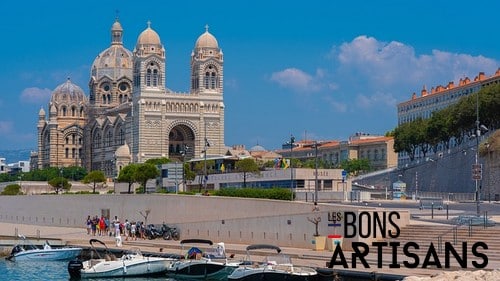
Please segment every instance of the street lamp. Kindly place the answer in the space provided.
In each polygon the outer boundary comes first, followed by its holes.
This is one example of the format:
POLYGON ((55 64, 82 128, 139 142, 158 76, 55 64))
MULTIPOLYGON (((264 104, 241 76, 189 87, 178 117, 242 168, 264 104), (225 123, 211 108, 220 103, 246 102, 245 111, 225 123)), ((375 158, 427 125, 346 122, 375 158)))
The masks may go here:
POLYGON ((476 202, 477 212, 477 216, 480 216, 480 190, 479 181, 482 180, 482 170, 481 166, 478 161, 479 151, 479 140, 482 131, 488 131, 488 128, 485 126, 480 124, 479 117, 479 90, 476 95, 476 142, 475 159, 475 163, 473 166, 473 174, 472 176, 475 181, 476 202))
POLYGON ((204 154, 204 174, 203 183, 204 191, 206 194, 207 190, 207 183, 208 179, 207 168, 207 150, 209 146, 210 148, 210 144, 208 141, 206 137, 205 137, 204 141, 205 143, 203 152, 204 154))
POLYGON ((184 144, 183 146, 183 150, 181 151, 182 161, 182 169, 183 187, 184 191, 186 191, 186 186, 185 169, 185 160, 187 153, 190 147, 184 144))
POLYGON ((318 145, 316 141, 314 142, 315 154, 315 189, 314 204, 316 207, 318 200, 318 190, 319 186, 318 177, 318 145))
MULTIPOLYGON (((61 166, 60 171, 60 189, 62 192, 63 186, 63 169, 61 166)), ((57 195, 59 192, 59 187, 56 192, 57 195)))
POLYGON ((291 135, 289 145, 290 143, 290 175, 291 179, 290 184, 291 197, 291 201, 294 201, 294 194, 293 190, 294 184, 293 185, 294 179, 293 174, 292 157, 293 149, 295 141, 295 139, 293 135, 291 135))

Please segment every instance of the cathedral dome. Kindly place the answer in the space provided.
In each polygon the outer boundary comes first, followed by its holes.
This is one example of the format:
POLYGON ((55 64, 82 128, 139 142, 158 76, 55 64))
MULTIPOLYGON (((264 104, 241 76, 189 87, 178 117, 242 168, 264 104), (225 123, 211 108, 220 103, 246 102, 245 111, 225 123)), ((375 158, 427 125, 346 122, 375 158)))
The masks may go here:
POLYGON ((218 43, 216 39, 212 34, 208 32, 208 26, 206 26, 206 30, 197 40, 195 46, 196 49, 201 48, 218 48, 218 43))
POLYGON ((111 46, 100 53, 95 59, 92 65, 91 72, 92 70, 91 76, 96 78, 98 81, 102 76, 107 76, 112 79, 117 79, 123 76, 132 76, 132 52, 127 49, 123 46, 122 39, 123 28, 117 19, 112 26, 111 30, 112 42, 111 46))
POLYGON ((54 91, 51 98, 51 103, 79 103, 86 102, 87 99, 83 91, 80 87, 75 84, 68 78, 66 82, 58 86, 54 91))
POLYGON ((150 26, 150 22, 148 22, 148 27, 140 34, 138 38, 137 45, 160 45, 161 43, 160 38, 156 31, 153 30, 150 26))
POLYGON ((123 69, 127 69, 132 70, 132 52, 127 49, 121 45, 113 45, 99 54, 94 61, 92 67, 92 75, 98 79, 103 75, 107 75, 111 78, 118 78, 125 74, 118 70, 123 69), (116 73, 114 72, 119 71, 116 73))

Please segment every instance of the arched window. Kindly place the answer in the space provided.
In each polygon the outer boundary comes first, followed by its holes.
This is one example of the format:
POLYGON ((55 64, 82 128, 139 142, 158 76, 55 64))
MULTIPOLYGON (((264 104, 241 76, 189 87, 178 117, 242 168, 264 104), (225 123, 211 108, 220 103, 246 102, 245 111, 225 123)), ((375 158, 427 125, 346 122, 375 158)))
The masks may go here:
POLYGON ((93 141, 94 148, 100 148, 101 144, 100 146, 101 142, 101 137, 99 133, 95 133, 93 141))
POLYGON ((106 141, 105 146, 111 146, 112 144, 112 133, 110 129, 107 133, 106 137, 106 141))
POLYGON ((111 104, 111 96, 109 93, 107 96, 107 104, 111 104))
POLYGON ((66 116, 67 110, 65 106, 63 106, 62 109, 62 116, 66 116))
POLYGON ((106 95, 102 95, 102 103, 105 104, 106 104, 106 95))
POLYGON ((123 129, 120 128, 119 135, 119 144, 122 145, 125 143, 125 137, 123 129))
POLYGON ((213 72, 211 74, 211 88, 214 89, 216 88, 216 74, 217 73, 213 72))
POLYGON ((208 72, 205 73, 204 84, 204 86, 207 90, 209 87, 209 85, 210 73, 208 72))
POLYGON ((157 87, 159 84, 159 76, 158 71, 159 70, 155 69, 153 71, 153 87, 157 87))
POLYGON ((71 108, 71 115, 74 117, 76 114, 76 109, 73 105, 71 108))
POLYGON ((146 76, 146 86, 149 86, 147 87, 151 86, 151 81, 152 71, 151 69, 147 69, 146 76))
POLYGON ((68 158, 69 156, 69 148, 65 148, 65 158, 68 158))

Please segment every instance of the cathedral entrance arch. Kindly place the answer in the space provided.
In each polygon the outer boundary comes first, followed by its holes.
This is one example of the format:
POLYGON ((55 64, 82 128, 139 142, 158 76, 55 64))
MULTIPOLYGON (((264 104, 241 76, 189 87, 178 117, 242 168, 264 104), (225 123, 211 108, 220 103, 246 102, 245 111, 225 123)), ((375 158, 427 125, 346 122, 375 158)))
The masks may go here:
POLYGON ((180 124, 175 126, 170 130, 169 135, 169 158, 172 160, 176 159, 183 162, 183 156, 187 159, 191 158, 194 154, 195 140, 195 135, 192 129, 188 125, 180 124))

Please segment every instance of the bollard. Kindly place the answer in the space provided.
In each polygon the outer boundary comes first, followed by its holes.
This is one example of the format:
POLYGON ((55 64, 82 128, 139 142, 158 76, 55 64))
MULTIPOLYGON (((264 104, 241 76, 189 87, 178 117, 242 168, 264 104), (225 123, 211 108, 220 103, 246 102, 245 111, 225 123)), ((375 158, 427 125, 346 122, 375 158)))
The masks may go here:
POLYGON ((431 205, 431 219, 435 218, 434 217, 434 202, 432 202, 431 205))
POLYGON ((446 207, 446 220, 448 220, 449 216, 449 205, 447 202, 446 207))

